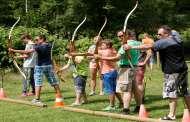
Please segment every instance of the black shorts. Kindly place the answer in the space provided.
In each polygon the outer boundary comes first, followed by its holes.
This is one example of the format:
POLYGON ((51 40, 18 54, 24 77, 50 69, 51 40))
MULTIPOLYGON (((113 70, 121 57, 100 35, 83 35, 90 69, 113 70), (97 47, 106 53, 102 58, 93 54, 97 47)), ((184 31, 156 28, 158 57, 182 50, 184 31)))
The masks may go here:
POLYGON ((87 76, 83 76, 79 75, 78 76, 74 78, 74 82, 75 92, 78 93, 85 93, 85 89, 86 85, 87 76))

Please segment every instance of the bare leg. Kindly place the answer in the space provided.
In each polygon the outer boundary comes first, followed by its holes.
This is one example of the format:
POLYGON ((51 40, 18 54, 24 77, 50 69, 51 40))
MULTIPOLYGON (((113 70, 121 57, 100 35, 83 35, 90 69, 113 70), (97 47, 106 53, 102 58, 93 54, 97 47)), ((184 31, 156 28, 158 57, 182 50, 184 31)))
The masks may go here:
POLYGON ((43 86, 37 86, 36 85, 35 90, 36 99, 40 99, 41 87, 43 86))
POLYGON ((120 93, 115 93, 117 100, 118 98, 119 103, 119 107, 123 108, 123 101, 120 93))
POLYGON ((82 95, 80 94, 82 93, 76 93, 76 97, 75 102, 76 104, 80 104, 80 100, 82 95))
POLYGON ((113 106, 111 107, 115 106, 115 93, 109 95, 110 106, 113 106))
POLYGON ((88 102, 87 98, 86 93, 83 93, 82 96, 83 102, 81 103, 87 103, 88 102))
POLYGON ((61 93, 61 89, 60 91, 59 85, 54 85, 54 87, 56 94, 62 96, 61 93))
POLYGON ((169 106, 170 110, 168 115, 171 117, 175 117, 176 113, 177 99, 178 98, 169 98, 169 106))
POLYGON ((96 68, 92 68, 91 70, 90 68, 91 76, 91 81, 90 85, 91 89, 91 94, 95 93, 96 85, 96 81, 97 69, 96 68))
POLYGON ((131 92, 126 92, 123 94, 123 98, 124 110, 125 108, 129 109, 132 95, 131 92))
POLYGON ((185 96, 184 99, 186 104, 186 108, 190 111, 190 96, 185 96))

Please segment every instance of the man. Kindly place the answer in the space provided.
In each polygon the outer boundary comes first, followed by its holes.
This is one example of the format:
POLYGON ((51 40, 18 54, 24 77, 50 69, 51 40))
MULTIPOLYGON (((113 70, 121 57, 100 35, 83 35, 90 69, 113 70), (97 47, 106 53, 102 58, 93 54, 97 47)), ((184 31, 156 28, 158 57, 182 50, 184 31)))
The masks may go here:
POLYGON ((52 65, 51 56, 51 46, 50 44, 46 42, 46 37, 43 35, 39 35, 41 36, 37 36, 36 40, 35 38, 37 44, 34 49, 24 50, 16 50, 9 48, 9 51, 17 53, 28 54, 32 54, 30 53, 36 52, 37 54, 37 64, 36 64, 34 72, 35 86, 36 99, 34 99, 33 98, 32 103, 41 104, 40 97, 40 95, 42 84, 43 73, 45 75, 49 83, 54 87, 56 94, 56 96, 61 96, 61 93, 57 79, 55 77, 52 65))
POLYGON ((176 118, 176 110, 178 95, 180 95, 184 96, 185 101, 187 109, 189 109, 190 111, 190 93, 188 89, 188 81, 187 77, 188 73, 187 72, 188 68, 186 63, 185 62, 183 50, 183 46, 181 41, 177 40, 179 38, 175 38, 172 34, 171 28, 167 26, 163 26, 158 29, 158 39, 160 39, 153 44, 137 46, 125 46, 125 49, 149 49, 151 48, 160 53, 160 57, 162 66, 162 70, 164 73, 163 99, 164 98, 168 98, 169 100, 169 108, 170 110, 168 115, 160 119, 167 120, 175 120, 176 118))
POLYGON ((121 46, 122 45, 119 50, 117 55, 114 57, 100 57, 101 60, 111 60, 116 61, 114 60, 119 60, 118 63, 119 67, 117 83, 116 88, 116 92, 118 93, 122 93, 123 95, 123 113, 125 114, 129 114, 130 112, 130 108, 129 110, 130 104, 130 103, 132 96, 133 86, 135 78, 135 72, 134 68, 137 64, 138 63, 139 51, 135 50, 126 51, 123 47, 126 44, 130 44, 128 45, 135 46, 140 45, 140 43, 134 40, 135 34, 134 36, 134 32, 130 31, 126 32, 128 33, 126 35, 123 31, 119 31, 117 34, 118 37, 121 42, 121 46))

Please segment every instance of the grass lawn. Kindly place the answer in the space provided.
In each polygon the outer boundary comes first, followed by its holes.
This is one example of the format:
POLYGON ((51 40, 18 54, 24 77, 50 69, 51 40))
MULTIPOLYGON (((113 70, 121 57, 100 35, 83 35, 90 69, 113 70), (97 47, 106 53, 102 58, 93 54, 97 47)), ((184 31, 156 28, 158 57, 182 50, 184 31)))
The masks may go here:
MULTIPOLYGON (((46 81, 44 84, 42 91, 41 97, 42 101, 49 106, 46 108, 41 108, 31 107, 26 105, 16 104, 5 102, 0 101, 0 122, 57 122, 81 122, 85 121, 96 122, 116 122, 114 121, 121 122, 131 122, 128 120, 117 119, 106 117, 93 116, 91 115, 64 111, 61 109, 52 109, 54 102, 55 97, 54 96, 53 88, 50 87, 46 81)), ((160 69, 155 67, 152 74, 152 81, 147 81, 146 92, 146 103, 145 105, 149 112, 150 118, 159 118, 163 116, 168 113, 168 101, 162 99, 162 83, 163 75, 160 69)), ((4 86, 4 90, 8 96, 8 97, 18 99, 28 100, 29 101, 33 99, 33 97, 29 97, 25 98, 20 97, 22 89, 21 75, 13 73, 8 73, 5 78, 4 86)), ((79 108, 101 111, 101 110, 108 105, 108 100, 106 95, 102 96, 96 95, 94 96, 88 96, 89 103, 81 106, 79 108)), ((64 97, 64 101, 66 105, 71 104, 74 100, 75 97, 73 87, 73 83, 72 79, 67 76, 65 83, 61 82, 62 93, 64 97)), ((177 109, 177 121, 180 121, 182 117, 184 108, 182 99, 180 97, 177 109)), ((131 104, 131 110, 133 110, 135 106, 134 99, 131 104)), ((87 93, 89 93, 89 83, 87 83, 87 93)), ((136 116, 138 114, 132 113, 132 115, 136 116)), ((146 75, 149 76, 148 72, 146 75)), ((118 112, 120 111, 115 111, 118 112)))

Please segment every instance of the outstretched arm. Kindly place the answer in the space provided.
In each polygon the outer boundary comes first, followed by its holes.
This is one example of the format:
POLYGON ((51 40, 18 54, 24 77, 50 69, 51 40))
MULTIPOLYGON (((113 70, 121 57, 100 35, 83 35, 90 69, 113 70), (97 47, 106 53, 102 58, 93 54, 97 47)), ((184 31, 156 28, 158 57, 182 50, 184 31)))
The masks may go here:
POLYGON ((36 51, 34 50, 36 49, 23 50, 14 50, 16 49, 9 48, 8 50, 11 52, 24 54, 28 54, 36 51))

